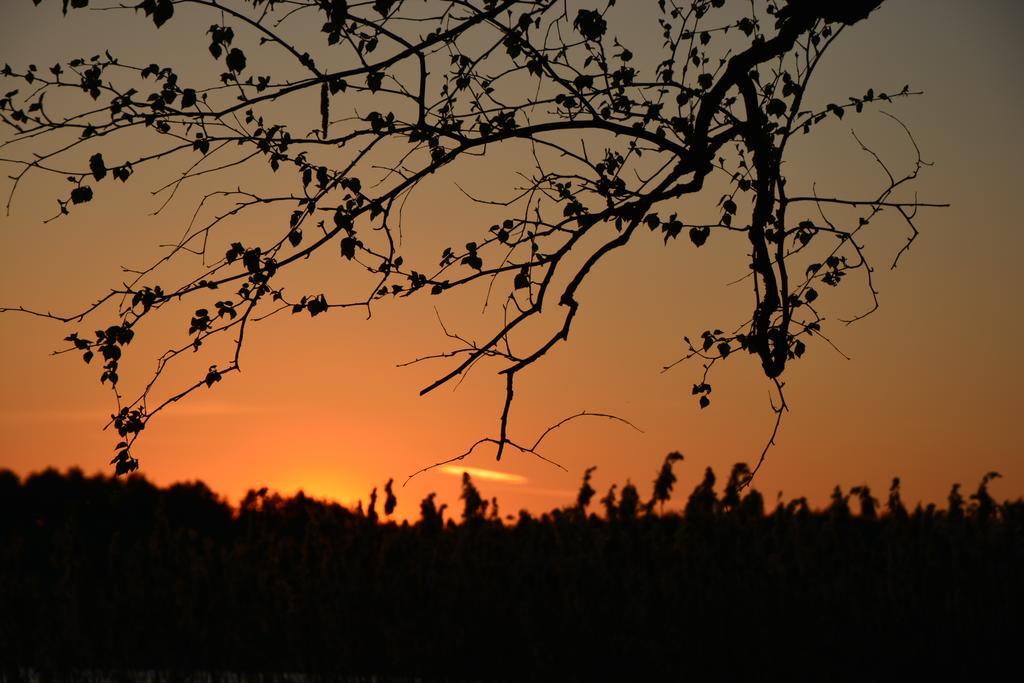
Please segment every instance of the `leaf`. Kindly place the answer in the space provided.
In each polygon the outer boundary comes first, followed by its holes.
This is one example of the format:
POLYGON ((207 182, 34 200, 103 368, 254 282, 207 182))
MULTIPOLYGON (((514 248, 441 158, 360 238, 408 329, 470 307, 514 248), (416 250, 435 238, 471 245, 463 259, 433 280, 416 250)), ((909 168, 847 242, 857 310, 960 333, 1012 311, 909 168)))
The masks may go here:
POLYGON ((93 192, 90 186, 85 185, 75 188, 71 193, 71 200, 73 204, 82 204, 91 201, 93 197, 93 192))
POLYGON ((226 64, 231 71, 235 73, 241 73, 246 67, 246 58, 244 53, 238 48, 232 48, 228 53, 226 59, 226 64))
POLYGON ((126 165, 114 168, 112 172, 115 178, 125 183, 132 173, 132 169, 130 165, 126 164, 126 165))
POLYGON ((231 245, 230 249, 226 252, 225 257, 228 265, 244 254, 245 250, 241 243, 236 242, 231 245))
POLYGON ((249 273, 255 273, 259 271, 261 267, 261 261, 262 251, 260 247, 257 247, 246 250, 242 256, 243 265, 249 273))
MULTIPOLYGON (((143 9, 146 15, 151 17, 157 28, 159 28, 169 20, 174 15, 174 5, 172 0, 145 0, 135 7, 143 9)), ((72 0, 72 6, 76 2, 83 0, 72 0)))
POLYGON ((340 246, 341 253, 346 259, 351 260, 354 258, 358 241, 355 237, 349 236, 342 239, 340 246))
POLYGON ((311 317, 315 317, 320 314, 328 310, 328 305, 325 296, 322 294, 313 298, 312 298, 307 302, 306 307, 311 317))
POLYGON ((181 105, 182 109, 194 106, 197 101, 197 95, 195 90, 191 88, 187 88, 182 91, 182 98, 181 105))
POLYGON ((288 240, 292 247, 298 247, 302 240, 302 233, 301 229, 296 227, 288 233, 288 240))
POLYGON ((781 117, 786 113, 787 107, 784 101, 776 98, 773 98, 769 103, 766 108, 767 113, 771 116, 777 117, 781 117))
MULTIPOLYGON (((89 0, 70 0, 70 6, 73 8, 83 8, 88 6, 89 0)), ((63 12, 66 16, 69 4, 69 0, 63 0, 63 12)), ((40 4, 40 0, 33 0, 34 4, 36 5, 40 4)))
POLYGON ((702 395, 699 400, 699 404, 701 409, 707 408, 710 404, 710 399, 706 395, 702 395))
POLYGON ((110 464, 115 464, 115 475, 120 476, 138 469, 138 460, 130 456, 128 450, 124 449, 119 452, 110 462, 110 464))
POLYGON ((704 245, 707 240, 710 233, 710 228, 705 226, 703 227, 699 227, 695 226, 690 229, 689 236, 695 246, 700 247, 704 245))
POLYGON ((102 156, 100 153, 96 153, 89 159, 89 166, 93 176, 96 181, 102 180, 107 174, 107 170, 102 156))
POLYGON ((514 283, 515 289, 522 289, 530 287, 530 278, 527 272, 524 270, 519 273, 515 276, 514 283))
POLYGON ((339 209, 334 216, 334 222, 337 227, 346 231, 351 234, 353 231, 353 224, 352 217, 342 209, 339 209))
POLYGON ((604 35, 607 29, 607 22, 598 11, 592 10, 580 9, 574 21, 573 25, 586 40, 591 41, 597 41, 604 35))

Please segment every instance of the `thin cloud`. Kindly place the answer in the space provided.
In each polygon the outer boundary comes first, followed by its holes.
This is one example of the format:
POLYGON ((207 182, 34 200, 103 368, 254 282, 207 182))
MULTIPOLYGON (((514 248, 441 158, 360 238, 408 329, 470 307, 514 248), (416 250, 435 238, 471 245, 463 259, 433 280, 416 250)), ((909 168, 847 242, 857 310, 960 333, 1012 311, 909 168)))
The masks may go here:
POLYGON ((472 478, 488 481, 492 481, 519 485, 527 483, 527 478, 523 476, 504 472, 472 467, 467 467, 452 464, 443 466, 439 469, 442 473, 461 477, 463 473, 468 473, 472 478))

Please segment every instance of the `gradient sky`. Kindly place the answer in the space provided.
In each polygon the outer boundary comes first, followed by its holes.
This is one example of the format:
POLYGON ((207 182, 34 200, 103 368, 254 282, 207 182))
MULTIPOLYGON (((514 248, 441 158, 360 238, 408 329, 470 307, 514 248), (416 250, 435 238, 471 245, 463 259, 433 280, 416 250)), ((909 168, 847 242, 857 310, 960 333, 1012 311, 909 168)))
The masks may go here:
MULTIPOLYGON (((817 73, 811 100, 822 104, 873 88, 895 91, 907 83, 926 94, 887 107, 910 126, 930 166, 915 186, 923 199, 953 205, 921 215, 922 235, 896 271, 878 267, 882 309, 857 325, 825 327, 850 361, 819 343, 786 371, 790 413, 755 485, 772 501, 778 491, 822 503, 834 485, 870 484, 878 496, 898 474, 908 500, 943 501, 953 481, 971 488, 990 469, 1005 475, 991 487, 997 498, 1024 495, 1024 464, 1020 443, 1022 363, 1016 345, 1024 333, 1018 260, 1024 251, 1017 196, 1024 145, 1018 130, 1024 105, 1024 8, 1013 0, 889 0, 869 20, 845 32, 817 73)), ((243 372, 192 398, 150 425, 136 450, 144 473, 159 483, 199 478, 232 500, 259 485, 353 502, 378 485, 460 452, 497 429, 502 382, 485 367, 459 386, 420 399, 417 392, 447 366, 396 367, 397 363, 447 348, 432 306, 456 330, 477 331, 481 293, 457 297, 422 297, 380 305, 370 321, 357 311, 269 320, 249 340, 243 372)), ((652 233, 603 264, 581 292, 582 309, 569 340, 522 376, 513 410, 513 436, 529 442, 550 423, 582 410, 613 413, 634 422, 643 433, 606 420, 577 421, 549 437, 544 453, 567 467, 568 473, 514 452, 498 464, 485 448, 467 460, 485 496, 497 495, 505 513, 525 507, 538 512, 571 501, 585 467, 596 464, 595 488, 632 479, 645 495, 666 452, 681 450, 680 490, 688 493, 709 464, 724 478, 734 461, 754 462, 772 426, 767 383, 749 357, 728 362, 715 378, 714 405, 701 413, 689 392, 700 366, 687 364, 663 375, 659 369, 682 354, 681 337, 746 319, 749 292, 725 284, 738 275, 734 248, 723 242, 698 252, 681 240, 666 247, 652 233)), ((47 225, 62 185, 38 176, 20 191, 9 216, 0 216, 0 306, 20 305, 64 311, 82 307, 121 279, 119 266, 147 263, 196 208, 187 195, 153 217, 160 200, 147 194, 171 176, 141 175, 67 218, 47 225)), ((69 330, 51 321, 0 314, 0 465, 24 474, 50 466, 105 472, 116 435, 100 431, 113 406, 108 391, 76 356, 49 356, 69 330)), ((37 8, 25 0, 0 7, 0 62, 49 64, 114 46, 125 61, 145 62, 178 52, 198 35, 112 13, 79 13, 64 21, 56 1, 37 8)), ((852 126, 898 166, 909 161, 905 143, 881 114, 831 122, 792 149, 788 163, 793 183, 817 181, 822 194, 852 194, 878 187, 878 178, 849 135, 852 126)), ((413 244, 422 235, 457 235, 492 222, 491 213, 462 199, 451 178, 483 193, 513 182, 505 158, 470 161, 431 183, 408 206, 405 230, 413 244)), ((398 492, 400 515, 414 515, 428 490, 454 503, 459 469, 423 473, 398 492)), ((155 346, 134 342, 125 368, 141 374, 153 366, 155 346)), ((879 264, 899 243, 898 225, 889 221, 874 240, 879 264)), ((647 25, 612 27, 629 44, 645 41, 647 25)), ((842 300, 828 312, 842 318, 857 302, 842 300)), ((209 68, 209 58, 197 53, 183 61, 209 68)), ((312 272, 321 280, 333 277, 329 263, 312 272)))

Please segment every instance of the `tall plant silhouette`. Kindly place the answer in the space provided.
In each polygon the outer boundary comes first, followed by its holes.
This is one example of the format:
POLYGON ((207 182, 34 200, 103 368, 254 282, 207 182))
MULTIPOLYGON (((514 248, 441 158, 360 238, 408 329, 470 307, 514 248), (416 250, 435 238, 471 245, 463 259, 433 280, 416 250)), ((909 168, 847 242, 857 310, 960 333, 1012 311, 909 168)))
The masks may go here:
MULTIPOLYGON (((1024 602, 1024 499, 997 501, 987 489, 995 473, 986 474, 969 502, 951 495, 950 505, 876 510, 865 487, 858 487, 859 507, 837 487, 831 507, 813 511, 802 498, 766 511, 756 489, 736 490, 747 465, 740 463, 718 491, 710 469, 686 502, 655 482, 660 509, 639 510, 636 486, 623 485, 622 505, 607 516, 581 513, 593 490, 585 473, 579 497, 543 514, 498 517, 468 474, 462 479, 463 510, 446 517, 433 492, 421 501, 419 520, 397 521, 310 497, 251 491, 235 509, 200 483, 156 487, 138 475, 120 478, 48 471, 22 478, 0 469, 0 670, 21 681, 30 667, 55 680, 151 680, 214 670, 225 678, 275 680, 348 680, 347 676, 402 678, 412 671, 431 679, 499 680, 520 679, 601 680, 625 665, 659 680, 681 680, 706 671, 709 678, 805 679, 829 670, 840 681, 888 680, 895 671, 933 674, 936 679, 1006 670, 1020 636, 1012 627, 1024 602)), ((679 458, 664 461, 669 472, 679 458)))
MULTIPOLYGON (((4 66, 0 114, 9 131, 5 161, 15 165, 12 194, 31 171, 67 177, 69 191, 58 199, 58 217, 104 197, 108 184, 134 182, 137 170, 154 165, 173 178, 160 190, 170 198, 187 183, 223 181, 226 189, 206 193, 184 236, 159 259, 85 309, 64 315, 17 309, 77 325, 93 318, 106 320, 95 333, 70 331, 67 349, 94 363, 116 396, 117 474, 137 468, 133 445, 152 418, 177 401, 238 371, 241 348, 255 323, 277 313, 318 316, 346 307, 370 311, 381 299, 438 296, 479 283, 505 307, 501 324, 479 341, 451 333, 452 348, 435 356, 451 363, 421 394, 456 381, 484 359, 497 362, 504 384, 496 434, 475 444, 493 444, 498 460, 508 447, 537 452, 510 437, 509 421, 518 376, 567 339, 581 305, 578 292, 602 261, 647 230, 699 249, 722 232, 742 233, 750 244, 742 263, 754 301, 745 321, 687 338, 679 356, 704 364, 692 392, 701 409, 711 403, 711 369, 738 352, 753 354, 777 391, 773 437, 786 406, 781 376, 821 333, 823 294, 859 272, 870 302, 859 318, 878 307, 864 228, 888 211, 906 224, 907 236, 893 266, 916 238, 915 214, 925 204, 902 194, 925 165, 918 153, 903 174, 889 169, 878 156, 885 182, 874 197, 824 197, 787 186, 783 170, 790 141, 821 123, 914 94, 908 86, 893 92, 868 88, 845 101, 814 109, 804 101, 821 58, 848 26, 866 19, 882 0, 666 1, 638 6, 609 0, 569 6, 557 0, 376 0, 147 0, 119 9, 168 32, 187 25, 183 10, 209 17, 202 27, 212 69, 206 79, 174 66, 120 62, 115 44, 95 57, 56 64, 50 68, 4 66), (418 184, 465 158, 528 142, 534 163, 512 197, 468 198, 506 207, 507 216, 462 245, 454 243, 424 264, 403 251, 401 206, 418 184), (155 376, 137 394, 121 394, 121 357, 147 318, 171 314, 175 301, 194 302, 180 324, 184 340, 160 354, 155 376), (318 251, 332 251, 341 264, 367 279, 344 300, 328 299, 323 291, 285 292, 284 279, 318 251), (201 376, 157 395, 154 381, 188 352, 209 350, 221 336, 234 342, 226 357, 213 357, 201 376), (263 165, 277 173, 281 191, 273 196, 232 189, 235 170, 263 165), (712 192, 717 219, 693 221, 681 199, 712 192), (255 211, 275 212, 281 229, 260 240, 244 227, 255 211), (620 29, 646 12, 652 22, 643 45, 631 45, 620 29), (179 280, 167 273, 166 264, 198 257, 189 276, 179 280), (123 142, 137 135, 157 146, 144 154, 123 142)), ((64 13, 96 6, 96 0, 63 0, 64 13)))

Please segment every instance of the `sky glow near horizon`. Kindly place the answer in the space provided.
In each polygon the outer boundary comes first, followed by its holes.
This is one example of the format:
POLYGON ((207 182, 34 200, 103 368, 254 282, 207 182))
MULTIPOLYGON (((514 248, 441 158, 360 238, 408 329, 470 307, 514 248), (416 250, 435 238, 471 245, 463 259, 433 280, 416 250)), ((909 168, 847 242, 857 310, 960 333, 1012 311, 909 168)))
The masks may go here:
POLYGON ((439 467, 440 471, 446 474, 461 477, 464 473, 468 474, 474 479, 485 481, 494 481, 512 484, 524 484, 528 481, 526 477, 505 472, 477 467, 472 467, 462 466, 455 464, 450 464, 439 467))
MULTIPOLYGON (((1024 495, 1019 419, 1024 368, 1015 347, 1024 330, 1018 262, 1024 243, 1016 201, 1024 143, 1017 133, 1024 97, 1018 66, 1024 56, 1024 8, 1011 1, 889 0, 869 20, 846 31, 823 62, 812 92, 815 102, 841 101, 870 87, 895 91, 907 82, 925 94, 885 107, 910 126, 930 166, 914 186, 924 201, 950 202, 951 208, 921 214, 922 235, 895 272, 883 266, 903 235, 891 219, 874 238, 881 310, 849 328, 836 320, 862 304, 851 292, 830 305, 826 332, 851 361, 819 342, 785 374, 791 411, 756 483, 771 505, 778 491, 822 504, 834 485, 869 484, 878 496, 900 475, 907 500, 943 501, 953 481, 971 490, 986 471, 1004 474, 991 488, 998 498, 1024 495)), ((143 474, 160 483, 199 478, 232 500, 261 485, 354 503, 392 477, 397 482, 495 432, 503 388, 493 366, 479 368, 458 387, 420 398, 417 391, 448 369, 442 361, 396 368, 412 358, 445 350, 444 325, 474 335, 488 329, 481 291, 380 305, 368 321, 359 311, 267 320, 248 341, 241 373, 187 400, 148 427, 137 448, 143 474)), ((750 292, 727 283, 737 277, 737 244, 718 239, 698 252, 681 240, 665 246, 657 235, 645 235, 599 268, 581 292, 581 311, 569 339, 522 377, 512 415, 512 436, 529 444, 552 423, 584 410, 620 415, 643 432, 606 420, 574 420, 546 438, 541 452, 569 471, 512 450, 498 464, 484 446, 459 463, 415 476, 398 494, 400 516, 417 516, 419 499, 431 491, 454 504, 463 470, 473 476, 485 499, 496 494, 505 512, 569 504, 586 466, 597 465, 592 485, 600 492, 631 479, 645 496, 667 451, 682 451, 676 504, 698 483, 708 465, 724 480, 735 461, 754 462, 771 429, 768 386, 751 358, 727 362, 714 381, 713 406, 702 412, 689 392, 701 369, 696 364, 660 371, 682 354, 681 337, 744 320, 750 292)), ((143 173, 60 221, 45 225, 64 186, 39 176, 26 178, 8 216, 0 216, 0 304, 69 311, 90 302, 121 278, 120 266, 147 263, 195 211, 195 190, 187 190, 156 217, 160 199, 149 195, 174 173, 143 173)), ((50 466, 106 472, 116 435, 102 429, 113 407, 109 392, 77 356, 49 356, 71 329, 22 315, 0 314, 0 466, 25 474, 50 466)), ((93 13, 62 19, 56 1, 35 8, 27 1, 0 7, 0 62, 49 64, 110 48, 129 62, 176 52, 176 36, 196 37, 184 15, 157 32, 140 16, 93 13)), ((905 140, 879 112, 828 123, 788 155, 790 182, 828 194, 856 195, 877 187, 878 176, 850 136, 851 127, 901 168, 908 161, 905 140)), ((458 187, 493 196, 514 181, 516 149, 454 167, 450 178, 434 178, 410 200, 404 233, 410 249, 434 254, 429 238, 443 232, 466 234, 494 222, 494 211, 467 202, 458 187)), ((125 362, 125 377, 144 378, 158 347, 139 336, 125 362)), ((327 289, 347 282, 332 259, 313 258, 307 276, 327 289)), ((612 26, 627 45, 645 41, 644 26, 612 26)), ((195 68, 212 68, 203 44, 184 60, 195 68)), ((268 216, 251 229, 270 229, 278 217, 268 216)), ((242 175, 257 186, 267 178, 242 175)))

